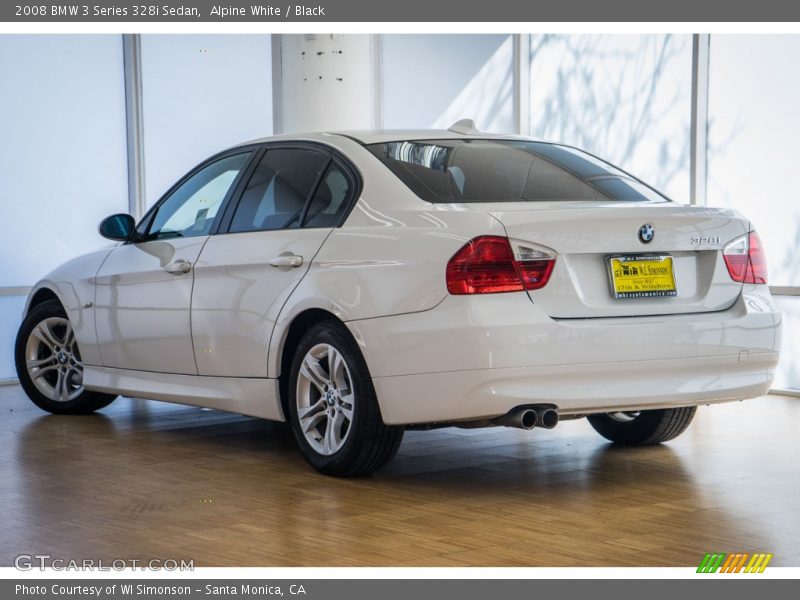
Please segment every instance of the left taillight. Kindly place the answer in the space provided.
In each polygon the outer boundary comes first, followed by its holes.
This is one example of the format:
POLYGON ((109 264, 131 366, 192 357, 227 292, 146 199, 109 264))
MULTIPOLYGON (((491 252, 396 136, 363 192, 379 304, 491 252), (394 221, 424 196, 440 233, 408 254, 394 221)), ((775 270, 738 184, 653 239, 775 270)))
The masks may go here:
POLYGON ((752 284, 767 284, 767 268, 766 259, 762 243, 758 235, 754 230, 726 244, 723 250, 723 255, 727 268, 732 279, 737 282, 752 284))
POLYGON ((543 248, 499 236, 479 236, 468 242, 449 260, 446 270, 446 280, 448 292, 455 295, 497 293, 540 289, 547 284, 555 263, 555 254, 543 248))

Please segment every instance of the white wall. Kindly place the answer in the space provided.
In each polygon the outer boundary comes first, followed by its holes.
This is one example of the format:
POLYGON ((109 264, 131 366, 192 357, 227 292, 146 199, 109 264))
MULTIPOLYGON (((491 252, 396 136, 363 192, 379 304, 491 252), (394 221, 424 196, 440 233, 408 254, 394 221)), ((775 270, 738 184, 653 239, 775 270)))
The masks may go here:
MULTIPOLYGON (((0 287, 30 286, 64 260, 105 243, 96 232, 97 223, 107 214, 128 210, 124 90, 121 36, 110 35, 72 36, 30 35, 1 35, 0 40, 0 231, 0 287)), ((23 297, 0 297, 0 380, 13 377, 12 347, 22 308, 23 297)))
POLYGON ((67 258, 89 250, 103 242, 95 230, 99 221, 108 214, 127 210, 126 142, 122 45, 120 36, 16 36, 2 35, 0 39, 0 195, 4 218, 0 219, 0 286, 29 286, 67 258))
POLYGON ((200 162, 219 151, 241 142, 271 135, 273 128, 271 39, 269 35, 143 35, 141 39, 145 181, 146 201, 148 208, 179 178, 200 162))
POLYGON ((383 122, 386 129, 407 128, 446 128, 462 118, 473 118, 479 129, 492 132, 514 133, 513 41, 510 35, 385 35, 382 40, 383 54, 382 68, 383 78, 383 122))
POLYGON ((279 128, 282 133, 310 131, 350 129, 367 129, 376 126, 374 67, 374 35, 344 35, 319 34, 315 35, 281 35, 281 123, 279 128))
POLYGON ((20 322, 20 317, 24 309, 25 296, 0 296, 0 381, 16 378, 16 374, 14 370, 14 342, 20 322))

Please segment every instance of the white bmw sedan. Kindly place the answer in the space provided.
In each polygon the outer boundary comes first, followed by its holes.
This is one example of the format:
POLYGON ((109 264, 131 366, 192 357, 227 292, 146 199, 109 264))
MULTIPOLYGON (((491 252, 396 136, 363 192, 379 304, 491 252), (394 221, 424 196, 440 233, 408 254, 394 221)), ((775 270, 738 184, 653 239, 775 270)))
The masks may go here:
POLYGON ((89 413, 124 395, 201 406, 290 423, 301 452, 314 469, 341 476, 371 473, 394 457, 406 428, 505 426, 552 429, 561 420, 585 417, 602 436, 622 445, 648 445, 672 439, 687 428, 698 405, 753 398, 768 391, 778 357, 781 318, 769 294, 762 243, 748 220, 734 211, 677 204, 623 170, 576 148, 522 138, 482 135, 462 123, 446 131, 347 132, 276 137, 233 147, 205 161, 173 186, 137 224, 130 215, 113 215, 102 222, 99 233, 117 243, 67 262, 40 281, 31 292, 16 343, 16 364, 22 387, 37 406, 57 414, 89 413))

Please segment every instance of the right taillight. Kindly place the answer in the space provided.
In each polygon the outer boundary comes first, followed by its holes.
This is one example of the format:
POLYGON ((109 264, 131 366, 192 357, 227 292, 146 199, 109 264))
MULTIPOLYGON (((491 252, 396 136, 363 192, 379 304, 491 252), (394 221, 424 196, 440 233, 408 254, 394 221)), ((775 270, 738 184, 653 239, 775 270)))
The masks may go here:
POLYGON ((480 236, 467 243, 449 260, 446 270, 446 280, 448 292, 455 295, 509 292, 540 289, 547 284, 555 262, 555 254, 533 245, 515 241, 513 247, 508 238, 497 236, 480 236))
POLYGON ((732 279, 737 282, 752 284, 767 284, 767 270, 766 259, 761 241, 758 235, 754 230, 726 244, 723 250, 723 255, 727 268, 732 279))

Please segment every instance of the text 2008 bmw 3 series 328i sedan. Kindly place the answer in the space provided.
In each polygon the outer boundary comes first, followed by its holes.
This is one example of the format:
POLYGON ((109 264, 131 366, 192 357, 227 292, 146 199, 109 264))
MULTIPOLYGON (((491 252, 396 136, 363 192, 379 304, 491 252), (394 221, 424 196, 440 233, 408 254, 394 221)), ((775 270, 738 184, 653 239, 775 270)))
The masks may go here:
POLYGON ((18 377, 33 403, 53 413, 87 413, 108 405, 118 394, 196 405, 291 423, 299 449, 314 468, 335 476, 374 472, 395 455, 405 428, 442 426, 552 428, 562 419, 586 417, 599 433, 617 444, 642 445, 666 441, 686 430, 698 405, 753 398, 768 391, 778 357, 780 317, 769 294, 763 246, 751 223, 735 211, 677 204, 624 171, 575 148, 523 138, 483 135, 461 122, 448 131, 345 132, 275 137, 230 148, 199 165, 168 191, 137 224, 129 215, 113 215, 101 223, 100 233, 116 243, 67 262, 40 281, 31 292, 16 346, 18 377))

